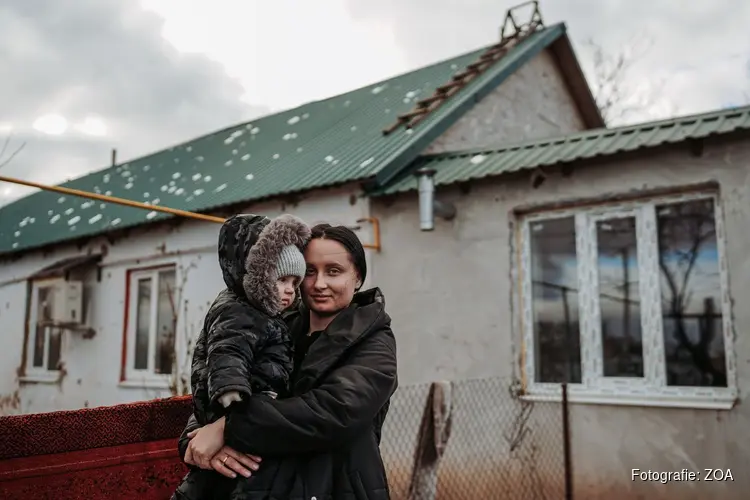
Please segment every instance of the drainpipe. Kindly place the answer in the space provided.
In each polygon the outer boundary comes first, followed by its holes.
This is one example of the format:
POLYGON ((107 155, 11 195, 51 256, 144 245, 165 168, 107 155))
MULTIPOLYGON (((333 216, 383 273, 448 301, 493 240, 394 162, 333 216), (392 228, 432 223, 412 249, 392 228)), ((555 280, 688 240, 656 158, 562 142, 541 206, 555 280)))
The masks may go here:
POLYGON ((434 230, 434 219, 435 215, 446 220, 452 220, 456 214, 456 208, 453 204, 436 200, 435 195, 434 177, 435 173, 434 169, 423 168, 414 172, 418 179, 419 206, 420 218, 420 229, 423 231, 430 231, 434 230))

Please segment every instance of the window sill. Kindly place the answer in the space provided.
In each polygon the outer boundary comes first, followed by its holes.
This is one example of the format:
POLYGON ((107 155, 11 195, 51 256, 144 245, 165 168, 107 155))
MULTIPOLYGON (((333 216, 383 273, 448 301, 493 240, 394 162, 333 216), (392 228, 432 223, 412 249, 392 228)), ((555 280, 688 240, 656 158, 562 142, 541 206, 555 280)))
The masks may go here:
MULTIPOLYGON (((711 396, 705 395, 679 395, 653 393, 649 394, 606 394, 593 391, 575 391, 571 388, 568 394, 568 402, 575 404, 586 404, 620 406, 628 406, 674 408, 725 410, 731 410, 737 402, 738 398, 731 394, 711 396)), ((562 402, 561 392, 549 393, 530 391, 529 394, 521 395, 520 399, 524 401, 541 402, 562 402)))
POLYGON ((19 382, 23 383, 42 384, 55 384, 59 382, 61 377, 60 372, 56 371, 50 371, 48 372, 30 373, 23 376, 19 377, 19 382))
POLYGON ((169 390, 169 380, 160 378, 143 378, 139 379, 131 378, 119 382, 118 387, 129 389, 141 389, 164 390, 169 390))

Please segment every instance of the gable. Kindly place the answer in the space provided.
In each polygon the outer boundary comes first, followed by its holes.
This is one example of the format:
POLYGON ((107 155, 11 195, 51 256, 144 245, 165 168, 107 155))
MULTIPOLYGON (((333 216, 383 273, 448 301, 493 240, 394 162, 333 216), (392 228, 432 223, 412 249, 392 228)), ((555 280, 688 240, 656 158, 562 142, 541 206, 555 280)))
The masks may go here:
POLYGON ((427 148, 424 153, 431 154, 488 146, 563 135, 584 130, 588 127, 573 96, 566 85, 564 76, 550 49, 546 49, 529 61, 472 108, 427 148))

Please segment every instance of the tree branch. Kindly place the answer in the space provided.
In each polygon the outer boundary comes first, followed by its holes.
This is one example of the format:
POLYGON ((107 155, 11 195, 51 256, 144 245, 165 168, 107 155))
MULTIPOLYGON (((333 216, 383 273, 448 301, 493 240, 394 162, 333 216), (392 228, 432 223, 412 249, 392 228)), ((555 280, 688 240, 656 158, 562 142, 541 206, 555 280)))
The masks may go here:
POLYGON ((21 152, 27 143, 23 142, 6 158, 4 160, 3 158, 10 143, 11 136, 9 134, 5 139, 3 143, 2 149, 0 149, 0 168, 4 167, 12 161, 15 156, 21 152))
POLYGON ((634 36, 616 53, 608 53, 602 45, 591 39, 584 40, 582 44, 592 53, 592 70, 589 79, 596 102, 606 123, 623 120, 632 114, 645 112, 659 102, 656 97, 664 86, 665 82, 656 82, 651 78, 648 83, 652 87, 647 91, 635 88, 630 82, 630 74, 639 61, 643 59, 653 46, 653 39, 645 31, 634 36))

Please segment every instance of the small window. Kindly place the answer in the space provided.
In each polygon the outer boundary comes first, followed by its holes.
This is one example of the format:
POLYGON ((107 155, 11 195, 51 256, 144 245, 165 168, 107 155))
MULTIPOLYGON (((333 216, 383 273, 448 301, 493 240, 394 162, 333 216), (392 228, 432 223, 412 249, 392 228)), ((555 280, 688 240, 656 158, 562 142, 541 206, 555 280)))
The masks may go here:
POLYGON ((63 347, 63 329, 53 324, 52 313, 54 307, 55 293, 54 280, 32 282, 31 308, 29 319, 28 355, 26 375, 32 378, 40 376, 51 376, 56 377, 59 372, 63 347))
POLYGON ((732 406, 736 393, 727 283, 717 199, 714 195, 694 195, 603 206, 529 217, 522 225, 524 237, 522 294, 526 375, 529 381, 529 394, 552 394, 563 381, 570 384, 570 392, 581 400, 689 406, 732 406))
POLYGON ((175 337, 178 309, 176 305, 177 295, 175 290, 176 272, 174 267, 157 268, 159 269, 133 271, 129 273, 129 288, 128 335, 127 378, 134 381, 166 377, 171 374, 175 350, 175 337))

